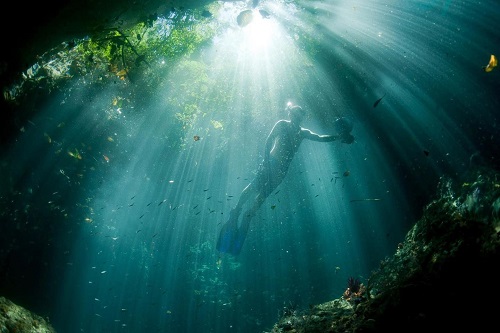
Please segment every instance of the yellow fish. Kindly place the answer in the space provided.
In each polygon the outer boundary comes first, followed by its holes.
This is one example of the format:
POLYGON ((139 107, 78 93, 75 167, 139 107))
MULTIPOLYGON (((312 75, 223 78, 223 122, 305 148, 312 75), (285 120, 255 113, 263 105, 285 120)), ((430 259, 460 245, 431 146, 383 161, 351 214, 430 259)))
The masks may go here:
POLYGON ((492 54, 490 57, 490 60, 487 66, 483 67, 484 71, 486 72, 490 72, 497 66, 498 62, 498 61, 495 55, 492 54))
POLYGON ((75 147, 75 152, 69 151, 68 152, 69 155, 77 159, 81 160, 82 158, 82 157, 77 149, 75 147))
POLYGON ((44 135, 47 139, 48 143, 51 143, 52 141, 51 137, 46 133, 44 133, 44 135))
POLYGON ((128 71, 125 69, 119 71, 115 74, 122 80, 124 80, 127 75, 128 75, 128 71))

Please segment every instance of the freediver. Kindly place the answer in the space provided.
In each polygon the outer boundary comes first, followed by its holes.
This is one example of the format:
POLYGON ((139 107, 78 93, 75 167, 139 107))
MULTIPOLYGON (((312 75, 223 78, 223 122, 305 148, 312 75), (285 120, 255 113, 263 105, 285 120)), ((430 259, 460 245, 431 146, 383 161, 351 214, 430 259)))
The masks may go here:
POLYGON ((299 125, 305 116, 305 111, 299 106, 288 103, 287 108, 289 120, 279 120, 273 127, 266 140, 263 161, 259 166, 255 177, 243 190, 236 206, 231 210, 229 219, 221 229, 216 247, 218 251, 235 255, 239 254, 247 234, 251 220, 266 199, 277 187, 285 177, 292 161, 301 144, 304 139, 320 142, 332 142, 340 139, 342 143, 351 144, 355 139, 350 133, 352 129, 352 124, 344 118, 338 118, 335 124, 338 134, 332 135, 321 135, 299 125), (244 205, 251 198, 253 202, 243 215, 241 223, 238 223, 244 205))

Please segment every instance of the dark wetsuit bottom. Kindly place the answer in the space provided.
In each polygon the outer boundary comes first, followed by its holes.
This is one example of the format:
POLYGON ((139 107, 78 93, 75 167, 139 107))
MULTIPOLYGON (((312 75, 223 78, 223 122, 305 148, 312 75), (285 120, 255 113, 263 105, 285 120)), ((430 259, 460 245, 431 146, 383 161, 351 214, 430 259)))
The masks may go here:
POLYGON ((288 165, 284 166, 278 161, 272 159, 267 165, 267 167, 264 163, 260 165, 256 176, 252 182, 256 190, 263 198, 267 198, 278 186, 282 181, 286 175, 288 169, 288 165))

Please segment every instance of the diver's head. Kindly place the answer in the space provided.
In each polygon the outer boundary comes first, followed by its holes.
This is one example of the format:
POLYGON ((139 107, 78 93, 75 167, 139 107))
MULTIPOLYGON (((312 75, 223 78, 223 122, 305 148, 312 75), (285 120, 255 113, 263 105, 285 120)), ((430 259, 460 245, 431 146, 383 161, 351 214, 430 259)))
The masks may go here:
POLYGON ((289 116, 291 121, 295 123, 300 123, 304 117, 305 116, 305 112, 301 107, 297 105, 292 105, 294 106, 288 106, 287 108, 289 116))

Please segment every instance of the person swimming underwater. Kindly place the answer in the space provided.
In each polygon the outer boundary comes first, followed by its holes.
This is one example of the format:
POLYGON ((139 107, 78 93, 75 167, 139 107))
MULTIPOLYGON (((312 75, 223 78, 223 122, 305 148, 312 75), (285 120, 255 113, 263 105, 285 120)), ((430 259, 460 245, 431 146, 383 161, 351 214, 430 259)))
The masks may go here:
POLYGON ((299 125, 305 116, 305 112, 300 106, 289 103, 287 108, 289 120, 279 120, 273 127, 266 140, 264 152, 264 158, 258 169, 256 176, 243 190, 236 206, 231 210, 229 219, 221 229, 216 247, 218 251, 235 255, 239 254, 249 229, 250 222, 266 199, 284 179, 291 163, 301 144, 304 139, 320 142, 330 142, 339 140, 343 143, 351 144, 355 139, 350 133, 353 125, 344 118, 337 119, 336 126, 339 134, 331 135, 321 135, 299 125), (244 206, 251 198, 253 202, 243 215, 240 224, 239 220, 244 206))

